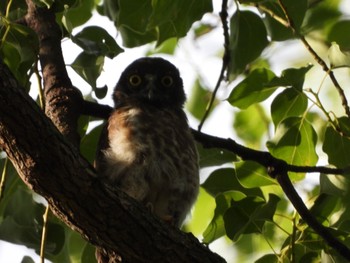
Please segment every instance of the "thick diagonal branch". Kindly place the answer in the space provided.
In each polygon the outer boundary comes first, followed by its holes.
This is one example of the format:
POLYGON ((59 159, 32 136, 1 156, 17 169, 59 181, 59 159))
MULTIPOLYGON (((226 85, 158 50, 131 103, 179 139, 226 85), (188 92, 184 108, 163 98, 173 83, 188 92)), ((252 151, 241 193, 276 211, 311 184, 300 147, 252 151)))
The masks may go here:
POLYGON ((56 215, 92 243, 109 251, 116 251, 128 262, 224 262, 224 260, 201 244, 190 234, 186 234, 161 222, 155 218, 142 206, 121 192, 109 189, 97 179, 93 167, 82 157, 74 146, 63 136, 29 96, 21 89, 7 68, 0 62, 0 147, 5 151, 26 184, 36 192, 46 198, 56 215))

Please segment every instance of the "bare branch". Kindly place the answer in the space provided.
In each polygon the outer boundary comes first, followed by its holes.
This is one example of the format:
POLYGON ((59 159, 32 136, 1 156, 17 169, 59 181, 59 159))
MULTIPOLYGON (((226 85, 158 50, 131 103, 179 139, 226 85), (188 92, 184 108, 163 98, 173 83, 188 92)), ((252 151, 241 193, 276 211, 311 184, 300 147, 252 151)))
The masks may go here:
POLYGON ((210 100, 207 106, 207 108, 202 119, 201 120, 200 124, 198 126, 198 131, 201 131, 202 127, 208 116, 210 112, 216 97, 216 95, 222 81, 224 80, 225 76, 224 76, 228 66, 230 60, 229 43, 229 31, 227 17, 228 19, 227 8, 228 0, 222 0, 222 6, 220 14, 220 17, 222 22, 224 38, 224 54, 222 60, 222 65, 220 73, 216 84, 210 100))

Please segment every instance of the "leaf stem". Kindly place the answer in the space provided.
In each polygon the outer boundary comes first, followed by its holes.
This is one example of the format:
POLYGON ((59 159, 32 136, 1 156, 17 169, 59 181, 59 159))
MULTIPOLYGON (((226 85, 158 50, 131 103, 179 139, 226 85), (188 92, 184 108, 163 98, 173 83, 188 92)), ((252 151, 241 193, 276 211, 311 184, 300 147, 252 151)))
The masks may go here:
POLYGON ((45 212, 43 216, 43 226, 41 239, 40 256, 40 263, 44 263, 45 261, 45 255, 44 257, 46 241, 47 231, 48 219, 50 208, 50 207, 51 206, 47 205, 45 212))

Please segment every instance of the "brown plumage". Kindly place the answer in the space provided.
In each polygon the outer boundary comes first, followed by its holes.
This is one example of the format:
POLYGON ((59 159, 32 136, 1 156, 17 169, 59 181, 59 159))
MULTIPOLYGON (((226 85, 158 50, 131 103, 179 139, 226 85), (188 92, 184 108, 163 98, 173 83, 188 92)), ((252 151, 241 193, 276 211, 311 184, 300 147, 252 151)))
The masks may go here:
POLYGON ((144 204, 158 217, 176 226, 180 226, 191 208, 197 196, 199 184, 198 159, 194 141, 189 128, 185 114, 182 108, 185 101, 183 86, 178 70, 169 62, 160 58, 141 58, 129 65, 122 74, 115 88, 113 95, 115 107, 101 136, 96 161, 96 168, 101 178, 110 184, 118 187, 130 196, 144 204))

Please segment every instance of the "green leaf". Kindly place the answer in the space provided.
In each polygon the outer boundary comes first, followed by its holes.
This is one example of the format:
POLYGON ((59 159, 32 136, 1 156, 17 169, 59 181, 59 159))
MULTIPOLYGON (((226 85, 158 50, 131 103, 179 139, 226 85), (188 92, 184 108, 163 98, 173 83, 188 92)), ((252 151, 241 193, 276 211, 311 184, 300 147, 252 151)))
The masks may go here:
POLYGON ((230 53, 230 62, 228 70, 230 79, 234 79, 237 75, 243 72, 248 64, 260 56, 261 53, 268 44, 267 35, 265 27, 260 17, 256 14, 250 11, 241 11, 237 10, 231 18, 230 23, 230 47, 229 45, 230 53))
POLYGON ((35 263, 35 262, 32 258, 28 256, 24 256, 21 262, 22 263, 35 263))
MULTIPOLYGON (((196 118, 199 120, 202 118, 207 108, 208 103, 211 99, 212 93, 208 88, 204 87, 198 79, 197 78, 191 90, 191 94, 185 105, 187 110, 196 118)), ((210 112, 212 112, 212 111, 218 103, 218 100, 216 99, 210 112)))
POLYGON ((276 87, 266 86, 276 75, 270 70, 263 68, 253 70, 243 81, 241 81, 238 85, 234 87, 228 98, 229 103, 233 106, 237 107, 241 109, 246 109, 251 105, 263 101, 269 97, 276 89, 276 87))
POLYGON ((331 68, 333 69, 343 67, 350 67, 350 55, 341 51, 339 46, 337 43, 333 42, 332 42, 331 46, 328 51, 328 56, 330 63, 331 68))
POLYGON ((94 26, 89 26, 91 27, 86 27, 80 32, 73 37, 72 36, 72 41, 78 45, 83 49, 86 54, 97 56, 106 56, 111 59, 112 59, 116 56, 123 51, 117 44, 114 38, 110 36, 106 30, 100 27, 94 26))
POLYGON ((232 192, 227 192, 223 194, 220 194, 215 198, 216 206, 214 213, 213 219, 205 230, 203 234, 203 242, 207 244, 208 244, 225 235, 226 233, 224 221, 223 217, 225 213, 230 206, 231 201, 234 200, 240 200, 246 197, 245 195, 239 192, 231 191, 232 192))
POLYGON ((253 148, 260 148, 261 144, 262 137, 266 134, 268 125, 266 120, 268 119, 264 109, 260 104, 256 104, 249 107, 245 110, 242 110, 236 113, 234 119, 234 125, 233 125, 238 137, 242 139, 246 143, 253 148))
POLYGON ((297 117, 301 115, 306 111, 308 102, 307 96, 301 91, 294 88, 288 88, 276 96, 271 105, 271 114, 273 122, 276 128, 280 122, 289 117, 297 117))
POLYGON ((165 41, 161 44, 156 47, 157 48, 151 47, 150 47, 146 54, 146 56, 150 56, 155 55, 161 53, 166 54, 173 55, 177 47, 178 43, 178 39, 174 37, 175 38, 170 38, 165 41))
POLYGON ((202 185, 202 186, 207 192, 213 196, 217 196, 217 195, 228 191, 232 191, 241 192, 248 196, 248 195, 253 196, 263 196, 262 192, 259 188, 255 188, 249 189, 243 187, 238 180, 235 173, 235 170, 231 168, 224 168, 213 171, 207 179, 202 185))
POLYGON ((239 162, 235 163, 236 169, 236 174, 239 181, 242 186, 246 188, 253 188, 265 186, 270 185, 276 185, 276 181, 269 176, 267 175, 266 168, 253 161, 241 161, 243 162, 239 162))
MULTIPOLYGON (((326 129, 323 147, 323 151, 328 155, 328 162, 336 166, 336 167, 343 168, 349 166, 350 162, 350 140, 347 134, 347 132, 345 129, 345 134, 340 134, 339 132, 335 131, 333 127, 329 126, 326 129)), ((346 117, 338 119, 339 124, 344 127, 349 126, 350 122, 346 117)))
MULTIPOLYGON (((267 10, 271 10, 275 16, 271 16, 271 12, 264 12, 265 16, 264 17, 264 21, 266 25, 267 30, 272 40, 277 41, 282 41, 290 39, 294 37, 292 30, 279 22, 275 18, 280 16, 287 24, 287 20, 283 11, 279 4, 275 2, 270 1, 262 4, 267 10)), ((301 0, 297 1, 291 0, 283 0, 283 3, 286 9, 288 14, 291 18, 293 22, 293 25, 297 32, 299 32, 305 16, 308 5, 308 0, 301 0)))
POLYGON ((324 0, 319 2, 311 8, 308 9, 304 20, 303 31, 309 32, 313 30, 317 30, 321 29, 323 32, 328 31, 329 27, 333 25, 335 21, 339 20, 339 18, 342 14, 339 8, 340 0, 324 0))
POLYGON ((282 0, 283 4, 285 7, 289 17, 290 17, 293 22, 294 29, 298 32, 299 32, 305 16, 308 6, 308 0, 297 0, 299 1, 291 0, 282 0))
POLYGON ((276 132, 274 138, 267 143, 269 150, 275 157, 280 158, 284 160, 290 164, 296 165, 307 166, 312 166, 317 163, 318 157, 315 150, 317 139, 317 135, 313 128, 309 122, 303 118, 295 117, 291 117, 282 121, 277 127, 276 132))
POLYGON ((95 254, 95 252, 96 248, 91 244, 87 242, 86 242, 81 259, 81 262, 88 263, 96 263, 95 254))
POLYGON ((93 0, 86 0, 82 1, 74 1, 74 3, 64 3, 64 9, 62 13, 58 15, 58 19, 62 21, 62 23, 68 31, 70 34, 72 31, 72 29, 84 24, 92 17, 92 13, 95 6, 95 1, 93 0), (61 20, 60 18, 61 15, 61 20))
MULTIPOLYGON (((264 16, 263 15, 263 20, 265 24, 268 34, 272 41, 284 41, 290 39, 294 37, 293 32, 275 19, 275 17, 271 16, 270 12, 263 12, 264 16)), ((279 17, 284 18, 285 18, 284 13, 280 7, 278 3, 270 1, 269 1, 263 4, 265 8, 266 6, 267 10, 270 10, 279 17)))
POLYGON ((263 256, 262 257, 255 261, 255 263, 279 263, 278 257, 274 254, 267 254, 263 256))
POLYGON ((104 56, 97 56, 89 54, 85 52, 82 52, 74 61, 71 65, 75 72, 77 72, 94 90, 96 87, 96 83, 97 79, 100 75, 103 69, 104 61, 104 56))
POLYGON ((83 137, 81 141, 80 148, 82 155, 92 164, 94 160, 96 155, 96 149, 99 139, 102 130, 105 124, 103 122, 102 124, 97 126, 94 128, 87 134, 83 137))
POLYGON ((191 213, 191 220, 185 221, 185 225, 181 228, 185 232, 191 232, 196 236, 203 235, 203 233, 208 226, 208 222, 212 220, 214 212, 216 206, 215 203, 215 199, 209 194, 201 187, 200 188, 199 194, 195 203, 194 208, 191 213))
POLYGON ((263 227, 266 221, 273 221, 273 216, 275 212, 278 203, 280 199, 276 195, 270 194, 269 197, 269 201, 265 202, 262 198, 256 197, 247 197, 239 201, 231 200, 231 206, 226 212, 224 216, 224 220, 226 231, 227 236, 234 241, 237 241, 242 234, 262 233, 263 227))
POLYGON ((114 11, 110 14, 114 19, 116 25, 121 36, 123 41, 123 45, 127 47, 133 47, 140 46, 153 41, 157 40, 157 30, 153 27, 149 27, 150 19, 153 12, 152 1, 150 0, 119 0, 118 4, 110 3, 112 1, 107 1, 105 9, 112 5, 114 11))
POLYGON ((276 77, 271 80, 267 85, 270 86, 277 86, 292 87, 298 90, 298 91, 302 91, 303 86, 306 73, 309 71, 312 66, 313 65, 307 65, 307 66, 299 68, 289 68, 285 70, 282 71, 281 76, 282 77, 276 77))
POLYGON ((194 22, 201 19, 204 14, 213 10, 212 4, 212 0, 179 0, 175 1, 159 0, 153 0, 152 3, 153 8, 153 12, 151 17, 149 27, 154 27, 158 29, 158 33, 157 46, 163 42, 167 39, 174 37, 179 38, 185 36, 191 27, 194 22))
POLYGON ((237 160, 237 158, 235 154, 229 151, 223 149, 215 148, 204 148, 201 144, 197 144, 197 149, 200 157, 199 158, 199 164, 201 168, 213 166, 216 166, 228 163, 230 163, 237 160))
POLYGON ((347 191, 348 191, 349 185, 349 181, 342 175, 334 175, 328 174, 330 175, 321 174, 320 177, 320 193, 332 196, 339 197, 344 196, 347 191))
POLYGON ((0 36, 4 39, 2 39, 0 47, 0 54, 4 61, 9 67, 11 71, 20 82, 23 87, 29 87, 29 79, 28 72, 36 60, 39 50, 39 43, 38 38, 35 32, 28 27, 18 24, 9 24, 8 32, 5 39, 3 35, 7 27, 2 27, 0 31, 0 36))
POLYGON ((341 49, 345 50, 349 50, 350 48, 350 38, 349 40, 348 36, 350 33, 350 20, 341 20, 343 21, 339 21, 333 25, 329 31, 327 38, 328 42, 335 42, 339 45, 341 49))
MULTIPOLYGON (((310 209, 311 214, 314 216, 321 222, 327 221, 329 216, 332 215, 337 206, 339 199, 337 196, 325 194, 323 193, 318 196, 313 205, 310 209)), ((321 187, 321 192, 325 191, 324 190, 324 188, 322 191, 322 184, 321 187)))

